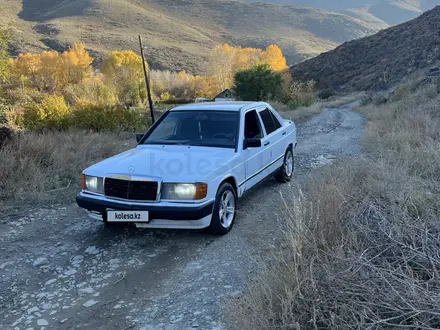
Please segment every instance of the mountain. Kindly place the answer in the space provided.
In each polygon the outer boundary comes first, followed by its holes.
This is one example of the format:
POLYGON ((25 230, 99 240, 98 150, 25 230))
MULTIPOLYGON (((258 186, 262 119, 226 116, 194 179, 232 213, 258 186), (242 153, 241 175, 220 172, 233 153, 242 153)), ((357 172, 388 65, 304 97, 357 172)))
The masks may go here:
POLYGON ((336 12, 340 12, 365 21, 371 24, 380 25, 395 25, 415 18, 425 11, 429 10, 440 4, 440 0, 340 0, 336 1, 322 0, 247 0, 251 2, 268 2, 282 5, 303 6, 322 9, 336 12))
POLYGON ((196 74, 204 71, 209 50, 219 43, 262 48, 275 43, 282 48, 291 64, 332 49, 343 42, 374 33, 380 28, 359 19, 340 13, 333 13, 319 9, 278 5, 267 3, 253 3, 230 0, 0 0, 0 20, 13 28, 13 53, 25 51, 39 51, 50 48, 60 50, 75 42, 82 41, 98 58, 110 50, 125 49, 138 50, 137 35, 143 34, 149 60, 153 67, 177 70, 187 70, 196 74))
POLYGON ((379 85, 395 83, 412 73, 425 70, 435 69, 440 63, 440 5, 426 12, 414 20, 383 30, 374 35, 345 43, 333 50, 291 67, 292 75, 303 80, 315 80, 319 89, 327 88, 351 90, 364 90, 374 88, 379 85))

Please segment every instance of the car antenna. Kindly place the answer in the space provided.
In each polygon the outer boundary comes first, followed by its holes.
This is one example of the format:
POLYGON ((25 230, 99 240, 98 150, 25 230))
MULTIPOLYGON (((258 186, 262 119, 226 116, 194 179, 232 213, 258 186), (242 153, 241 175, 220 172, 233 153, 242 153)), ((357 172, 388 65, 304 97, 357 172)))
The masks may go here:
POLYGON ((151 93, 150 78, 149 79, 144 52, 144 47, 143 47, 141 35, 139 35, 139 42, 142 60, 145 80, 148 98, 151 116, 152 122, 153 125, 155 122, 154 111, 152 97, 151 93))

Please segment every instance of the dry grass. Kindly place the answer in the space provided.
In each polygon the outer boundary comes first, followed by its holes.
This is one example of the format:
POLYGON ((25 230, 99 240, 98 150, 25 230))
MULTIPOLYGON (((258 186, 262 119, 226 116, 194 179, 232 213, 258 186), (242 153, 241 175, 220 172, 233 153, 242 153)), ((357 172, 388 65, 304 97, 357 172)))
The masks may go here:
POLYGON ((323 175, 313 178, 294 200, 285 200, 285 232, 286 246, 255 280, 244 297, 234 304, 232 325, 238 329, 435 329, 440 328, 440 284, 439 280, 440 260, 440 230, 438 205, 440 198, 440 146, 438 105, 440 98, 437 94, 434 98, 428 87, 379 108, 371 107, 362 109, 368 118, 364 147, 371 149, 372 159, 346 160, 327 169, 323 175))
POLYGON ((132 136, 119 136, 115 134, 95 133, 84 131, 69 131, 65 132, 48 132, 39 134, 30 132, 18 134, 13 140, 0 149, 0 206, 1 210, 19 207, 23 204, 39 202, 46 202, 73 201, 73 197, 79 191, 79 176, 84 169, 94 163, 130 148, 134 143, 132 136))

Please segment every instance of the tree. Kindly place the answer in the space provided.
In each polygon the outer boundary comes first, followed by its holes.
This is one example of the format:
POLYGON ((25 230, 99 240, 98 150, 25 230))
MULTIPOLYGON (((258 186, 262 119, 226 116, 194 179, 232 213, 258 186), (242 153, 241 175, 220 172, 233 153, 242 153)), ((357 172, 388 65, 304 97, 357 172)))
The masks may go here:
POLYGON ((286 59, 283 54, 281 49, 276 45, 269 45, 263 53, 263 61, 270 65, 271 69, 276 72, 281 72, 287 70, 288 68, 286 59))
POLYGON ((208 75, 213 78, 214 82, 215 82, 217 91, 220 91, 232 87, 234 80, 234 64, 237 52, 237 48, 232 47, 226 44, 215 47, 212 51, 209 58, 208 67, 208 75))
POLYGON ((39 54, 20 54, 17 59, 12 61, 16 83, 20 83, 23 88, 27 85, 38 90, 54 94, 62 94, 67 86, 73 84, 78 84, 91 74, 91 64, 93 60, 85 49, 84 44, 74 44, 72 48, 61 54, 55 51, 45 51, 39 54))
POLYGON ((250 68, 256 65, 266 63, 273 71, 278 72, 286 71, 288 68, 285 57, 283 55, 282 51, 278 46, 274 45, 267 47, 265 51, 255 48, 249 48, 233 47, 225 44, 217 46, 213 49, 210 55, 208 65, 208 76, 211 77, 215 86, 216 92, 232 87, 234 82, 234 76, 237 71, 250 68))
POLYGON ((0 82, 5 82, 9 79, 10 71, 10 65, 8 49, 8 44, 10 37, 9 32, 5 30, 0 30, 0 82))
POLYGON ((235 89, 238 97, 245 101, 254 101, 272 99, 277 99, 280 97, 282 90, 282 78, 280 73, 273 72, 268 64, 260 64, 248 69, 238 71, 235 75, 235 89))
POLYGON ((143 85, 143 71, 142 60, 138 55, 131 51, 114 51, 107 56, 102 65, 102 71, 107 82, 115 87, 118 96, 119 102, 129 106, 139 103, 144 94, 145 88, 143 85))
POLYGON ((23 86, 28 82, 32 87, 37 89, 41 91, 42 89, 38 82, 39 77, 39 73, 41 69, 41 58, 39 54, 31 54, 28 53, 24 54, 20 54, 13 62, 14 73, 18 78, 23 86))
POLYGON ((93 62, 93 58, 89 54, 85 48, 85 44, 74 44, 69 50, 64 52, 58 59, 58 73, 57 77, 58 83, 62 86, 66 86, 70 84, 77 84, 81 82, 86 78, 90 76, 91 72, 91 65, 93 62))

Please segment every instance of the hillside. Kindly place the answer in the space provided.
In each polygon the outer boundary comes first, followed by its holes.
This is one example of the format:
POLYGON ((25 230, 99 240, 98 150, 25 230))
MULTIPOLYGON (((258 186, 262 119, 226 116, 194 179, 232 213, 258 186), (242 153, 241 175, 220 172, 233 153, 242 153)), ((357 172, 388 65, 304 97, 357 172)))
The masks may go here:
POLYGON ((256 47, 265 47, 274 42, 281 46, 291 64, 334 48, 342 42, 374 33, 377 29, 357 19, 343 14, 308 8, 288 7, 265 3, 254 3, 226 0, 189 0, 183 1, 159 0, 42 0, 37 2, 30 0, 0 0, 0 19, 14 27, 14 52, 52 48, 59 50, 74 42, 83 41, 89 49, 99 55, 115 49, 137 49, 137 35, 142 34, 148 47, 148 56, 154 67, 199 72, 204 71, 204 61, 210 48, 220 43, 256 47))
POLYGON ((327 10, 335 12, 341 12, 360 19, 370 24, 381 26, 389 26, 398 24, 415 18, 425 11, 432 9, 435 5, 440 5, 440 0, 341 0, 337 1, 319 0, 247 0, 253 2, 267 2, 284 5, 305 6, 327 10))
POLYGON ((293 76, 306 80, 312 79, 316 81, 319 88, 343 88, 347 90, 359 90, 370 89, 384 83, 388 84, 397 82, 412 73, 421 70, 428 70, 438 65, 440 61, 440 5, 413 20, 379 32, 375 35, 345 43, 333 50, 296 65, 291 68, 293 76))

